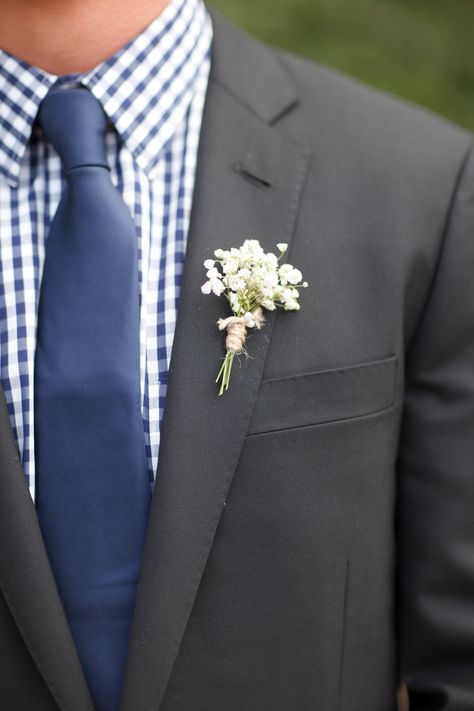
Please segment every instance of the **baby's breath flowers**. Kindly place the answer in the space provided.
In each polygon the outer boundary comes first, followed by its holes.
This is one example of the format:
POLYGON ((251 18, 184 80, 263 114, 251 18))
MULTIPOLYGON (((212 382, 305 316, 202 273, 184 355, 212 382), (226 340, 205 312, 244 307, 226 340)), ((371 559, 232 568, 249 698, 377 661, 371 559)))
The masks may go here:
POLYGON ((286 263, 280 265, 280 260, 287 250, 288 245, 284 243, 277 244, 279 257, 270 252, 265 253, 257 239, 247 239, 241 247, 228 250, 217 249, 214 253, 215 259, 209 259, 204 262, 207 280, 200 289, 205 294, 224 295, 229 302, 233 315, 218 321, 219 330, 227 330, 226 345, 226 354, 216 380, 220 385, 219 396, 229 387, 231 371, 235 356, 246 352, 245 343, 248 328, 261 329, 265 320, 263 310, 275 310, 278 306, 287 311, 296 311, 300 309, 299 299, 299 289, 308 287, 308 283, 303 281, 301 271, 286 263))

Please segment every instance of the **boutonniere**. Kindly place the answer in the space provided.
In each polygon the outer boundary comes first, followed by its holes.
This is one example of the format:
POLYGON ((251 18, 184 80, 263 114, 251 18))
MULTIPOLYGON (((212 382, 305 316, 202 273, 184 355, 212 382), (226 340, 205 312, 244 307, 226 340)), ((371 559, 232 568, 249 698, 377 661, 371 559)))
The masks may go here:
POLYGON ((228 250, 217 249, 214 253, 215 259, 209 259, 204 262, 207 280, 200 289, 205 294, 224 295, 234 315, 224 318, 220 318, 217 323, 220 331, 226 330, 226 354, 216 379, 216 383, 220 383, 219 395, 229 388, 230 378, 233 362, 236 355, 244 354, 248 356, 245 346, 248 328, 262 329, 265 320, 264 310, 275 310, 278 306, 287 311, 296 311, 300 309, 299 299, 299 289, 308 287, 308 283, 303 281, 301 272, 288 263, 279 264, 281 259, 287 250, 288 245, 283 243, 276 245, 280 253, 278 257, 271 252, 265 253, 258 240, 246 240, 241 247, 228 250))

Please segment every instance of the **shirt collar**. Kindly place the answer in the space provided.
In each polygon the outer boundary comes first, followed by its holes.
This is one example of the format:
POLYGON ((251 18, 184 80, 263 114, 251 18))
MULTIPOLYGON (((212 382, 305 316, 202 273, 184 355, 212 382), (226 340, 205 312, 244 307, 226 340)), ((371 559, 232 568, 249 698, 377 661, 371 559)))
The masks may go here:
MULTIPOLYGON (((212 37, 211 20, 202 0, 171 0, 168 6, 144 31, 111 57, 89 72, 78 76, 76 80, 88 88, 101 103, 106 113, 140 167, 151 177, 160 157, 161 152, 186 114, 194 95, 199 76, 209 56, 212 37)), ((0 169, 11 185, 17 185, 22 161, 41 102, 53 85, 62 79, 29 65, 0 49, 0 169)))

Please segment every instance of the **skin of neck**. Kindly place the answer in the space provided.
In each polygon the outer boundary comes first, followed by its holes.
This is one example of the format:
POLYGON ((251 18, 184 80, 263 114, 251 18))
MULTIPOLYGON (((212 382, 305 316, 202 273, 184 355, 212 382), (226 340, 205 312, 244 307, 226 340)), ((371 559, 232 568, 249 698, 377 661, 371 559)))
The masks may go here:
POLYGON ((146 28, 169 4, 170 0, 0 0, 0 47, 26 62, 54 75, 62 75, 88 71, 112 55, 146 28))

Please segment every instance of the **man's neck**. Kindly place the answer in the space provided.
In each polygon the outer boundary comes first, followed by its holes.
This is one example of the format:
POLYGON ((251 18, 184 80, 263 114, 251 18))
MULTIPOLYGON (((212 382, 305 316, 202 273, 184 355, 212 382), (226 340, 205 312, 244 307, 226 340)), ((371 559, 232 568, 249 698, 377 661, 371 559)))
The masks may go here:
POLYGON ((0 0, 0 48, 39 68, 56 75, 70 74, 89 70, 114 53, 144 29, 168 5, 170 0, 0 0))

